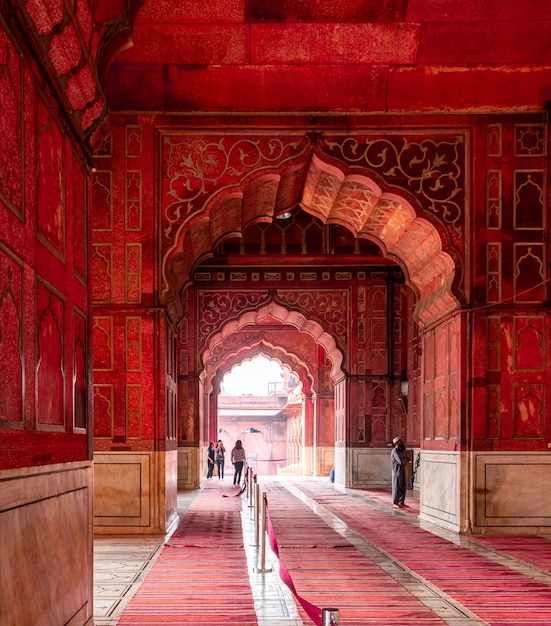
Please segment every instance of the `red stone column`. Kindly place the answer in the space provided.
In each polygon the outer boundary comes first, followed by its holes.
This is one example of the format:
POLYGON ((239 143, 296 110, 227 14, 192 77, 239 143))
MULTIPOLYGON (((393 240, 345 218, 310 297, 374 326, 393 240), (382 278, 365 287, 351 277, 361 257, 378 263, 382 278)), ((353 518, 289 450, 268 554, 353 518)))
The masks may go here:
POLYGON ((315 436, 314 432, 315 426, 315 410, 312 395, 306 395, 303 397, 302 436, 302 474, 310 476, 315 474, 315 436))

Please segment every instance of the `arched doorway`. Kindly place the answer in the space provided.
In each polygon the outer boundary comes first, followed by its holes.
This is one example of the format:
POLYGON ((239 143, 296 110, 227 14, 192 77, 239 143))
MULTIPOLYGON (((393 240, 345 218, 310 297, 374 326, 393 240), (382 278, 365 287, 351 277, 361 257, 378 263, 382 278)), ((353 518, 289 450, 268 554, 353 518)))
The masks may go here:
POLYGON ((251 358, 247 357, 231 368, 231 372, 224 375, 217 398, 217 435, 232 446, 236 440, 240 439, 247 453, 247 465, 261 476, 303 474, 303 440, 305 403, 309 394, 304 394, 301 379, 303 375, 278 358, 273 359, 262 351, 251 358), (232 384, 232 380, 241 384, 232 384))
MULTIPOLYGON (((333 395, 334 379, 342 378, 342 354, 331 335, 323 329, 317 321, 308 319, 301 313, 289 309, 272 299, 256 310, 245 311, 239 316, 226 322, 218 333, 213 334, 202 355, 204 365, 200 378, 204 399, 199 405, 205 409, 201 415, 202 425, 201 430, 210 441, 216 435, 220 421, 218 413, 220 401, 220 387, 223 375, 236 364, 260 354, 279 362, 295 375, 300 388, 300 398, 292 395, 289 385, 280 397, 281 407, 273 406, 274 412, 285 425, 284 432, 289 434, 288 448, 278 456, 281 467, 296 466, 292 471, 310 475, 324 475, 329 473, 334 463, 334 428, 333 395)), ((244 404, 251 403, 246 398, 244 404)))
MULTIPOLYGON (((397 432, 418 448, 425 434, 422 416, 426 395, 420 381, 425 337, 441 322, 446 345, 460 345, 461 325, 454 322, 452 312, 459 306, 451 286, 461 291, 464 275, 454 271, 461 254, 446 238, 446 227, 410 202, 403 190, 383 191, 381 177, 328 154, 335 147, 328 142, 311 150, 295 141, 295 152, 275 166, 266 164, 244 173, 239 183, 214 190, 195 208, 195 198, 175 200, 179 193, 172 187, 170 210, 174 214, 186 205, 186 220, 166 224, 173 235, 164 255, 165 301, 175 320, 183 313, 188 330, 193 321, 196 361, 192 375, 199 386, 186 388, 185 405, 198 408, 188 419, 199 419, 202 443, 208 440, 204 431, 212 413, 211 382, 206 370, 210 352, 227 349, 223 344, 236 330, 263 333, 265 324, 274 324, 273 311, 280 307, 287 311, 283 318, 294 331, 311 330, 330 336, 341 356, 340 372, 331 362, 327 371, 333 385, 330 405, 335 425, 335 461, 337 481, 341 486, 381 485, 386 483, 388 443, 397 432), (270 311, 263 320, 258 310, 270 311), (407 400, 401 390, 409 388, 407 400)), ((449 406, 458 408, 462 385, 457 376, 460 354, 445 349, 441 354, 447 379, 456 380, 449 406)), ((458 416, 431 417, 431 429, 442 428, 453 437, 458 433, 458 416)), ((428 377, 429 391, 434 397, 442 392, 428 377)), ((431 172, 435 189, 440 185, 439 172, 431 172)), ((449 228, 459 228, 457 219, 449 228)))

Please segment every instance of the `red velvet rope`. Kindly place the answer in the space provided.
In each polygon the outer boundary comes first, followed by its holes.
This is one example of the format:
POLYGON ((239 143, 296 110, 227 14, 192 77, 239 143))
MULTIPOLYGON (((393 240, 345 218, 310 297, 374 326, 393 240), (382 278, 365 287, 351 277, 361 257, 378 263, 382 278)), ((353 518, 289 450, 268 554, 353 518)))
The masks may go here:
POLYGON ((279 557, 279 551, 277 541, 270 516, 268 511, 268 507, 266 505, 267 525, 267 533, 269 538, 271 549, 276 556, 279 563, 279 574, 281 579, 288 587, 316 626, 321 626, 321 609, 307 601, 298 594, 289 572, 285 566, 281 561, 279 557))

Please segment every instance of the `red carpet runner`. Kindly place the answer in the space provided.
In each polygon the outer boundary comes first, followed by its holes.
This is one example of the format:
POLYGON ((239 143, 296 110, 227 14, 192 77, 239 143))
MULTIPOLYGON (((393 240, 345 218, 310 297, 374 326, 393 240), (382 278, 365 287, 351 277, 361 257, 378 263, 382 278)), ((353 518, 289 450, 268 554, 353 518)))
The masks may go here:
MULTIPOLYGON (((387 626, 405 623, 421 626, 434 626, 446 623, 383 569, 390 565, 401 581, 413 580, 408 570, 423 578, 490 626, 551 626, 551 586, 500 564, 482 555, 432 534, 406 519, 416 520, 417 503, 397 513, 391 508, 379 509, 360 498, 338 492, 329 483, 313 480, 289 480, 291 486, 302 491, 395 560, 395 565, 374 549, 370 559, 358 550, 277 481, 260 479, 262 491, 267 491, 269 514, 277 541, 280 558, 290 576, 297 593, 315 607, 335 607, 339 609, 341 626, 387 626)), ((138 626, 200 624, 220 624, 226 626, 257 626, 242 536, 241 497, 233 497, 238 489, 215 480, 206 484, 128 605, 118 624, 138 626)), ((470 537, 468 542, 476 542, 540 568, 543 580, 551 565, 551 542, 541 537, 470 537)), ((363 492, 389 507, 389 493, 363 492)), ((299 612, 306 626, 314 624, 300 606, 299 612)), ((466 616, 457 623, 470 623, 466 616)), ((269 623, 277 626, 277 618, 269 623)))
MULTIPOLYGON (((373 508, 363 501, 336 491, 330 486, 319 482, 293 481, 293 485, 340 518, 394 558, 439 588, 486 622, 489 626, 551 626, 551 590, 550 586, 507 568, 467 549, 451 543, 412 524, 405 523, 402 518, 373 508)), ((549 543, 545 539, 525 537, 519 538, 494 537, 477 540, 505 552, 515 550, 517 557, 541 565, 545 562, 549 564, 549 543), (544 545, 546 549, 541 559, 537 559, 534 550, 544 545)), ((295 576, 295 584, 299 585, 295 576)))
POLYGON ((222 624, 229 626, 257 626, 257 622, 249 580, 246 558, 243 546, 241 515, 241 498, 232 496, 237 492, 237 488, 216 479, 207 483, 199 496, 195 499, 180 525, 170 539, 118 621, 122 625, 143 625, 222 624))
MULTIPOLYGON (((267 491, 270 515, 278 543, 280 558, 290 573, 299 595, 319 607, 338 607, 341 626, 387 626, 399 624, 414 624, 418 626, 433 626, 445 623, 377 565, 362 554, 282 486, 276 482, 261 482, 261 489, 267 491)), ((313 624, 302 608, 300 612, 305 624, 313 624)))

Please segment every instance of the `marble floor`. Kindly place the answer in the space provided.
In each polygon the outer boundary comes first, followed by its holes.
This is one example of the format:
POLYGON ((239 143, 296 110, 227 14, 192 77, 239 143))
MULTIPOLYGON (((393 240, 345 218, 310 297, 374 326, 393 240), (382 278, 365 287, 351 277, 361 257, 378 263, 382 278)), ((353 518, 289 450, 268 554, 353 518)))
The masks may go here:
MULTIPOLYGON (((171 533, 166 535, 144 536, 96 536, 94 540, 94 626, 115 626, 124 609, 150 569, 171 533)), ((178 514, 182 517, 201 490, 182 492, 178 494, 178 514)), ((175 531, 177 525, 170 530, 175 531)))

